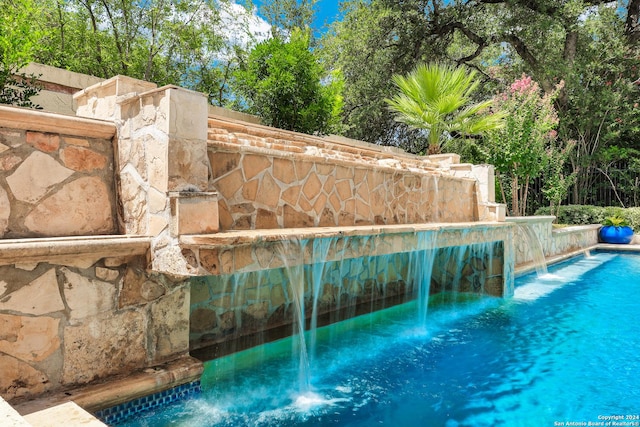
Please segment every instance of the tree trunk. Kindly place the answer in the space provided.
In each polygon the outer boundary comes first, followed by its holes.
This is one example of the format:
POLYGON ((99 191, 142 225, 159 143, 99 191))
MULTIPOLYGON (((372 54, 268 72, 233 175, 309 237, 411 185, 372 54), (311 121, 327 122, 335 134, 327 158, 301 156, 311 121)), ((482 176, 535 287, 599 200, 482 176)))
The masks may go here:
POLYGON ((518 205, 519 205, 518 200, 518 179, 515 175, 512 181, 512 206, 511 211, 514 216, 518 216, 519 212, 518 205))
POLYGON ((629 3, 627 7, 627 17, 625 23, 625 33, 629 42, 632 44, 636 44, 640 39, 640 26, 639 22, 640 10, 640 0, 629 0, 629 3))

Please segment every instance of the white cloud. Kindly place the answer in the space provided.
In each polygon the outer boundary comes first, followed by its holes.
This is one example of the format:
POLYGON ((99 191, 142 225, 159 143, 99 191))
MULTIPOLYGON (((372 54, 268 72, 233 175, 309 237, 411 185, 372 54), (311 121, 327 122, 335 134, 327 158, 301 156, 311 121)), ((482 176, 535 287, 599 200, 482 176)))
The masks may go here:
POLYGON ((220 54, 220 60, 229 59, 233 54, 233 47, 249 48, 269 38, 271 33, 271 26, 263 19, 257 15, 257 9, 249 10, 242 6, 234 2, 220 2, 220 26, 219 31, 226 41, 226 47, 220 54))

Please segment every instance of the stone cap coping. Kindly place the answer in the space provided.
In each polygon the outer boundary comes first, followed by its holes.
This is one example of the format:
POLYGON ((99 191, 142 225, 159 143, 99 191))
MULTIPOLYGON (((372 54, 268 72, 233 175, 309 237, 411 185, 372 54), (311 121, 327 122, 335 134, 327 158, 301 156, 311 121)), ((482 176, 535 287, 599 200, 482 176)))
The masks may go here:
POLYGON ((552 233, 561 234, 566 234, 575 233, 592 230, 596 231, 602 226, 598 224, 588 224, 588 225, 566 226, 568 227, 556 228, 552 229, 552 233))
POLYGON ((629 252, 640 252, 640 244, 605 244, 601 243, 597 245, 596 244, 595 249, 602 250, 620 251, 629 252))
POLYGON ((67 260, 75 255, 81 255, 85 258, 90 258, 96 261, 102 258, 111 257, 122 257, 146 254, 150 248, 151 237, 141 236, 82 236, 78 237, 63 237, 23 239, 0 239, 0 265, 9 265, 19 263, 44 262, 53 262, 67 260))
MULTIPOLYGON (((604 250, 607 251, 630 252, 640 252, 640 245, 636 244, 604 244, 600 243, 595 245, 559 255, 546 258, 547 265, 551 265, 582 255, 587 255, 592 251, 604 250)), ((535 266, 532 262, 528 262, 516 266, 515 271, 516 278, 535 271, 535 266)), ((582 227, 592 227, 590 226, 579 226, 582 227)))
POLYGON ((148 90, 142 92, 138 92, 128 93, 123 95, 119 95, 116 102, 119 104, 126 104, 133 101, 138 100, 144 97, 158 93, 164 92, 168 90, 174 90, 194 94, 203 97, 207 97, 204 93, 195 91, 178 86, 169 84, 161 87, 155 87, 148 90))
POLYGON ((548 222, 552 222, 557 218, 552 215, 541 215, 539 216, 510 216, 505 218, 505 222, 520 223, 533 223, 548 222))
POLYGON ((32 427, 32 425, 22 418, 23 417, 0 396, 0 419, 4 427, 32 427))
POLYGON ((357 236, 367 236, 383 234, 392 234, 413 233, 423 231, 456 231, 462 229, 501 229, 507 229, 514 226, 510 224, 495 222, 468 222, 464 223, 427 223, 423 224, 371 226, 323 227, 251 230, 219 232, 215 234, 201 235, 180 235, 180 244, 187 246, 196 246, 207 247, 244 245, 265 242, 272 242, 296 239, 302 240, 316 238, 346 237, 357 236))
POLYGON ((404 160, 400 161, 394 159, 377 156, 369 156, 370 153, 361 152, 354 154, 343 150, 319 149, 310 146, 305 153, 296 147, 286 146, 278 148, 268 148, 251 145, 239 145, 234 143, 216 142, 215 147, 232 152, 251 153, 289 159, 298 158, 323 164, 339 165, 348 167, 369 168, 376 171, 386 171, 393 173, 400 171, 410 171, 414 174, 433 176, 443 179, 452 179, 458 181, 476 181, 476 179, 467 177, 455 177, 448 174, 445 170, 434 167, 428 163, 421 165, 413 165, 404 160))
POLYGON ((459 156, 454 154, 446 154, 434 156, 420 156, 404 152, 389 152, 385 147, 361 142, 355 144, 346 139, 305 134, 248 122, 224 116, 214 115, 209 115, 209 128, 218 126, 230 132, 236 132, 258 137, 271 138, 275 140, 286 140, 285 149, 297 152, 303 152, 307 154, 314 149, 347 153, 351 155, 369 157, 375 159, 403 159, 415 164, 419 164, 419 168, 428 168, 437 169, 441 159, 448 159, 450 163, 459 163, 459 156))
POLYGON ((116 376, 102 381, 28 401, 14 403, 13 407, 23 416, 72 401, 87 411, 93 412, 119 405, 126 402, 191 382, 200 379, 204 368, 202 362, 190 356, 182 356, 167 363, 128 374, 116 376))
MULTIPOLYGON (((583 248, 573 251, 557 255, 545 258, 545 261, 547 266, 551 265, 579 256, 590 253, 589 252, 597 249, 602 245, 594 245, 589 247, 583 248)), ((527 262, 516 265, 514 273, 516 278, 536 271, 536 264, 532 261, 527 262)))
POLYGON ((255 124, 262 124, 260 117, 253 115, 221 107, 208 104, 208 112, 209 116, 219 116, 243 121, 255 124))
POLYGON ((98 91, 107 91, 107 89, 113 92, 111 95, 121 96, 125 93, 129 93, 136 90, 148 90, 158 87, 155 83, 143 81, 122 75, 117 75, 108 79, 103 80, 85 88, 84 89, 73 94, 73 99, 76 100, 98 91))
POLYGON ((45 83, 45 90, 49 89, 46 85, 53 84, 59 87, 72 90, 74 92, 98 83, 105 80, 105 79, 85 74, 75 72, 35 62, 31 62, 21 69, 20 72, 36 75, 38 82, 45 83))
POLYGON ((116 133, 116 128, 114 124, 110 122, 46 112, 25 108, 9 106, 0 106, 0 127, 56 133, 64 135, 78 136, 90 138, 96 138, 109 139, 113 138, 116 133))
POLYGON ((346 137, 341 135, 329 134, 331 135, 323 136, 322 138, 327 141, 335 142, 358 147, 362 147, 388 153, 403 155, 423 157, 426 158, 426 156, 420 156, 408 153, 400 147, 392 146, 386 146, 346 137))
POLYGON ((192 190, 181 190, 177 191, 169 191, 169 198, 200 198, 217 197, 219 192, 190 191, 192 190))

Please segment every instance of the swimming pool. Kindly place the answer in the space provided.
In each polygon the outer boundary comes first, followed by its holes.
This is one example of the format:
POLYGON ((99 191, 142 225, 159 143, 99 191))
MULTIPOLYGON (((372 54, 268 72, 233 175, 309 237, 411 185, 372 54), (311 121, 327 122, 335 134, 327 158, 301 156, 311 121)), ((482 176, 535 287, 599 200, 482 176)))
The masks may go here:
POLYGON ((613 416, 623 416, 618 425, 640 425, 640 389, 637 385, 640 374, 640 312, 637 298, 640 291, 640 255, 600 252, 555 266, 543 277, 533 275, 517 278, 514 298, 508 300, 451 295, 432 300, 425 324, 417 322, 417 303, 411 302, 318 329, 314 354, 309 354, 309 369, 300 369, 296 338, 284 339, 206 363, 201 394, 120 424, 120 426, 299 426, 364 426, 381 425, 404 426, 522 426, 585 425, 611 421, 613 416))

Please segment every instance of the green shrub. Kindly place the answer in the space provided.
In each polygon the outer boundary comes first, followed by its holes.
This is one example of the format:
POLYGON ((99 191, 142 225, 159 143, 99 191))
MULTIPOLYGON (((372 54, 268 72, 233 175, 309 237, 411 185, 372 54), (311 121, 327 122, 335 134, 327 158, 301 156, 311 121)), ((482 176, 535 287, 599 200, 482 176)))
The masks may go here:
MULTIPOLYGON (((606 207, 602 207, 587 205, 567 205, 560 207, 557 217, 556 222, 560 224, 578 225, 595 224, 601 224, 609 217, 619 217, 624 218, 635 231, 640 231, 640 207, 634 208, 625 208, 610 206, 606 207)), ((545 207, 537 210, 534 215, 550 215, 550 207, 545 207)))
MULTIPOLYGON (((601 207, 586 205, 568 205, 564 206, 560 206, 557 216, 557 222, 561 224, 581 225, 588 224, 601 223, 606 216, 614 216, 612 215, 606 215, 601 207)), ((551 215, 549 207, 539 208, 535 213, 535 215, 551 215)))
POLYGON ((633 228, 634 231, 640 232, 640 207, 635 207, 631 208, 624 209, 624 218, 628 221, 629 225, 633 228))

